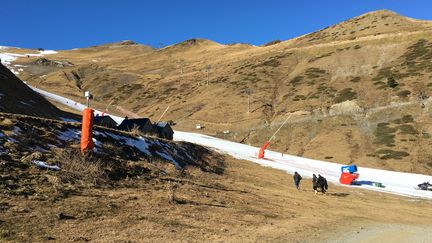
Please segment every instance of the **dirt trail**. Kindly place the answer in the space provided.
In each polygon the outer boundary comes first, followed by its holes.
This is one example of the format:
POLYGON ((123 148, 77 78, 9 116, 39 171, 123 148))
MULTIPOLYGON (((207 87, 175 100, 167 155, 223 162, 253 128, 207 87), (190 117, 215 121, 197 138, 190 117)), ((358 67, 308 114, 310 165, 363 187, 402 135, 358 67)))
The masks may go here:
POLYGON ((362 227, 343 233, 343 236, 332 237, 323 241, 329 243, 355 242, 364 243, 368 242, 381 243, 394 242, 394 243, 417 242, 430 242, 430 239, 432 239, 432 228, 430 227, 419 226, 399 224, 373 224, 362 227))

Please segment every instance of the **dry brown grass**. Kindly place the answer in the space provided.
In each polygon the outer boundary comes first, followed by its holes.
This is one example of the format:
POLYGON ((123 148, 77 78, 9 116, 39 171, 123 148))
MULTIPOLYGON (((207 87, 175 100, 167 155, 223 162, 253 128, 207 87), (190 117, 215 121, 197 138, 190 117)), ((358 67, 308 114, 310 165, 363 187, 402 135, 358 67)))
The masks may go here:
POLYGON ((130 134, 136 137, 142 136, 144 135, 142 131, 141 131, 139 126, 135 124, 134 124, 132 128, 129 131, 130 134))
POLYGON ((132 242, 313 242, 320 242, 341 232, 361 231, 373 228, 375 224, 397 224, 422 227, 426 230, 432 229, 430 219, 426 216, 432 213, 431 202, 372 192, 364 190, 335 186, 331 184, 327 195, 314 194, 310 179, 304 179, 301 184, 301 190, 297 191, 292 182, 292 176, 280 171, 243 161, 226 158, 228 164, 225 174, 219 175, 191 170, 188 179, 171 178, 149 181, 140 179, 131 181, 131 187, 95 188, 84 189, 67 197, 54 200, 43 200, 35 198, 3 198, 1 211, 0 241, 33 242, 43 241, 49 236, 60 242, 77 240, 132 242), (59 213, 73 216, 72 220, 58 220, 59 213))
POLYGON ((82 155, 78 149, 62 149, 56 153, 56 157, 60 162, 61 166, 61 170, 59 175, 62 181, 72 183, 84 184, 97 185, 101 180, 105 180, 106 178, 104 171, 104 165, 101 159, 96 158, 90 153, 82 155))

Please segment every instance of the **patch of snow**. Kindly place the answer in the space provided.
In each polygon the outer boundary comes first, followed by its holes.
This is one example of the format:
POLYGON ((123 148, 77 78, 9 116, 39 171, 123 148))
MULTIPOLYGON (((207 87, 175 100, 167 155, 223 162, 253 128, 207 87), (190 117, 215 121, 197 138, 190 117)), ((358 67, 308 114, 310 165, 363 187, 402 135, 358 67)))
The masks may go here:
POLYGON ((14 127, 14 128, 12 132, 13 135, 20 135, 22 131, 19 127, 15 126, 14 127))
POLYGON ((44 153, 48 152, 49 151, 39 146, 35 146, 37 147, 33 150, 38 151, 44 153))
POLYGON ((103 132, 95 131, 93 131, 93 134, 97 136, 101 136, 105 138, 108 136, 103 132))
POLYGON ((0 46, 0 49, 12 49, 10 48, 17 49, 22 49, 18 47, 8 46, 0 46))
POLYGON ((57 136, 60 140, 64 141, 68 141, 76 139, 79 139, 80 135, 79 137, 80 132, 76 130, 72 129, 68 129, 68 130, 60 132, 57 136))
POLYGON ((95 147, 102 148, 102 143, 96 139, 94 138, 92 138, 92 140, 94 144, 95 147))
POLYGON ((24 105, 32 107, 33 106, 23 101, 18 102, 24 105))
POLYGON ((18 64, 16 64, 12 66, 16 67, 26 67, 26 66, 18 64))
POLYGON ((10 70, 13 74, 17 75, 20 73, 16 71, 15 71, 12 67, 10 70))
POLYGON ((21 67, 20 69, 19 67, 18 72, 20 72, 24 71, 21 67))
POLYGON ((59 166, 55 165, 49 165, 42 161, 35 160, 31 162, 33 163, 39 167, 42 168, 50 169, 55 170, 60 170, 61 168, 59 166))
POLYGON ((121 136, 115 134, 109 133, 107 133, 108 136, 122 143, 124 143, 129 146, 134 147, 139 150, 139 151, 148 155, 152 155, 151 154, 149 150, 149 145, 146 140, 142 137, 137 138, 133 138, 121 136))
POLYGON ((46 50, 42 51, 38 51, 40 52, 40 55, 47 55, 56 54, 59 52, 52 50, 46 50))
POLYGON ((62 117, 60 117, 61 120, 67 122, 80 122, 78 121, 73 119, 62 117))
POLYGON ((167 154, 163 153, 162 153, 158 151, 155 152, 155 153, 167 160, 174 164, 177 168, 181 168, 181 166, 172 158, 173 157, 167 154))

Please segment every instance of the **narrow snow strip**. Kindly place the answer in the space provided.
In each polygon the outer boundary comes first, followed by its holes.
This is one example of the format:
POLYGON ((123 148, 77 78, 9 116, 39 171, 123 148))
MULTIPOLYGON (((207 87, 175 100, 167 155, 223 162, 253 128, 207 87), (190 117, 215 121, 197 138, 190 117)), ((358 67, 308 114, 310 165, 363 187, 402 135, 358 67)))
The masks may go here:
MULTIPOLYGON (((282 170, 291 173, 298 172, 305 177, 312 177, 312 173, 324 175, 330 181, 336 184, 340 184, 339 179, 342 164, 333 163, 315 160, 289 155, 282 155, 281 153, 267 150, 265 154, 266 159, 257 159, 257 155, 259 148, 251 146, 228 141, 200 134, 189 133, 185 132, 175 131, 174 135, 174 139, 178 141, 186 141, 202 145, 207 146, 217 151, 231 155, 237 158, 254 162, 262 165, 282 170)), ((370 185, 352 186, 371 190, 390 193, 407 196, 427 198, 432 199, 432 193, 415 189, 419 183, 427 181, 432 181, 432 176, 419 174, 397 172, 391 171, 359 167, 358 169, 360 176, 359 181, 368 182, 381 182, 385 187, 381 188, 370 185)))
MULTIPOLYGON (((49 99, 60 103, 76 110, 82 111, 86 108, 88 108, 86 106, 75 101, 61 96, 57 95, 51 93, 37 88, 27 84, 28 86, 36 92, 49 99)), ((103 115, 108 115, 115 121, 119 124, 124 120, 124 118, 107 114, 101 111, 95 110, 94 109, 94 114, 102 116, 103 115)))
MULTIPOLYGON (((257 163, 261 165, 279 169, 291 173, 295 171, 299 172, 305 178, 311 177, 313 173, 322 175, 332 182, 340 185, 339 181, 340 171, 342 164, 333 163, 315 160, 289 155, 282 155, 281 153, 267 150, 265 156, 268 159, 257 159, 257 155, 259 148, 212 137, 200 134, 176 131, 174 132, 174 140, 181 141, 185 141, 198 144, 209 147, 219 152, 227 154, 237 158, 257 163)), ((419 174, 397 172, 391 171, 359 167, 360 181, 365 183, 360 186, 350 186, 376 191, 389 193, 406 196, 432 199, 432 193, 427 191, 417 190, 417 185, 427 181, 432 181, 432 176, 419 174), (374 187, 371 182, 380 182, 385 186, 384 188, 374 187)), ((30 86, 32 89, 46 97, 66 105, 74 101, 62 97, 30 86)), ((134 142, 128 141, 128 145, 136 146, 145 151, 148 145, 143 141, 134 142)), ((83 105, 77 103, 70 108, 82 110, 83 105)), ((119 123, 124 119, 120 117, 110 116, 119 123)))

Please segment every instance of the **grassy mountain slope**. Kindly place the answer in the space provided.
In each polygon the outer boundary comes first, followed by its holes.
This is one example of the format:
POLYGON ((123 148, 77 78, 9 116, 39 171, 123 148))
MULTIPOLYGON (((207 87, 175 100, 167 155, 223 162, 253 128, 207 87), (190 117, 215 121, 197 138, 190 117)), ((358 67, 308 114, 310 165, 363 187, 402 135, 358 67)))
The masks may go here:
POLYGON ((71 117, 71 115, 61 111, 37 93, 32 90, 18 78, 7 68, 1 64, 0 65, 0 112, 7 112, 39 116, 47 118, 58 118, 62 117, 66 118, 71 117))
POLYGON ((93 47, 62 51, 49 57, 55 61, 70 61, 74 66, 62 67, 49 67, 38 64, 33 58, 24 58, 15 62, 26 66, 20 77, 34 85, 82 101, 83 90, 91 90, 95 95, 95 106, 123 116, 126 110, 138 115, 157 119, 168 105, 170 109, 164 118, 176 121, 178 130, 193 130, 197 123, 204 124, 206 133, 259 146, 264 142, 290 112, 291 118, 271 148, 283 152, 344 163, 355 162, 360 165, 414 172, 432 173, 431 157, 432 152, 428 147, 431 130, 428 98, 431 92, 431 66, 428 61, 432 52, 432 22, 410 19, 384 9, 362 15, 313 33, 275 44, 259 47, 242 44, 223 45, 205 39, 193 39, 160 49, 156 49, 129 42, 115 43, 93 47), (251 112, 247 113, 248 89, 251 93, 251 112), (399 121, 405 117, 411 117, 407 123, 399 121), (225 130, 230 130, 231 134, 221 134, 225 130))
POLYGON ((314 195, 311 180, 303 179, 299 192, 293 185, 291 175, 259 165, 222 156, 196 145, 145 138, 151 157, 130 144, 138 139, 128 134, 108 129, 97 128, 95 134, 98 152, 92 156, 83 158, 71 149, 77 141, 75 135, 80 125, 19 115, 0 114, 0 148, 8 152, 0 151, 0 240, 4 242, 57 240, 61 242, 68 241, 187 241, 191 242, 214 241, 274 241, 278 242, 321 241, 334 238, 337 232, 368 236, 368 230, 379 230, 372 235, 386 236, 386 241, 406 237, 427 241, 431 227, 429 218, 424 216, 431 213, 431 201, 419 200, 331 185, 327 194, 314 195), (41 160, 61 167, 60 171, 38 168, 32 160, 41 160), (173 163, 163 158, 171 154, 181 165, 181 169, 176 169, 173 163), (406 230, 388 235, 389 227, 396 225, 406 230), (187 153, 192 157, 181 159, 183 152, 187 153), (409 229, 415 231, 408 235, 409 229))

